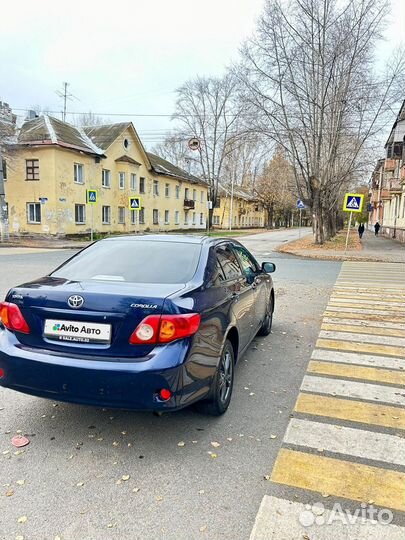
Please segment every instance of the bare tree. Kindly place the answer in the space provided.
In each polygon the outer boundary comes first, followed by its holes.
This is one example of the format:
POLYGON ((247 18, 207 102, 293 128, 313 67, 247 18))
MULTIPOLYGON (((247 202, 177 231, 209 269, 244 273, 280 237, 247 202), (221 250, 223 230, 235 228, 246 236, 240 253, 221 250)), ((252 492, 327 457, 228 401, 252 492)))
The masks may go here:
POLYGON ((89 112, 80 114, 74 116, 74 125, 78 127, 91 126, 95 126, 102 125, 110 123, 109 120, 97 115, 90 111, 89 112))
MULTIPOLYGON (((224 164, 227 156, 234 151, 234 143, 239 134, 238 127, 238 121, 241 111, 241 105, 237 98, 235 79, 231 74, 227 74, 222 78, 197 78, 187 82, 177 90, 177 98, 175 110, 173 117, 177 122, 178 128, 177 132, 181 138, 186 139, 197 136, 201 144, 199 151, 195 152, 198 162, 201 176, 208 182, 210 199, 214 207, 218 194, 219 182, 223 174, 224 164)), ((212 209, 209 213, 210 224, 212 221, 212 209)))
POLYGON ((293 166, 299 195, 306 199, 312 210, 316 243, 323 243, 324 238, 334 234, 329 217, 336 211, 340 189, 356 177, 364 148, 386 126, 386 114, 398 97, 398 82, 404 78, 404 54, 394 57, 383 78, 376 78, 373 55, 388 8, 388 0, 376 0, 267 0, 257 31, 243 49, 243 62, 235 72, 242 84, 242 97, 246 105, 248 123, 251 129, 278 143, 286 151, 293 166))
POLYGON ((183 136, 179 134, 174 133, 167 136, 164 141, 156 145, 152 148, 152 152, 167 160, 177 166, 185 170, 191 174, 200 174, 199 159, 195 152, 189 149, 188 144, 189 138, 183 136))
POLYGON ((294 207, 296 199, 296 189, 294 183, 294 172, 292 166, 285 158, 281 150, 277 149, 271 160, 265 164, 257 180, 254 191, 258 199, 263 205, 267 212, 267 222, 269 228, 273 228, 276 215, 285 216, 291 212, 294 207))

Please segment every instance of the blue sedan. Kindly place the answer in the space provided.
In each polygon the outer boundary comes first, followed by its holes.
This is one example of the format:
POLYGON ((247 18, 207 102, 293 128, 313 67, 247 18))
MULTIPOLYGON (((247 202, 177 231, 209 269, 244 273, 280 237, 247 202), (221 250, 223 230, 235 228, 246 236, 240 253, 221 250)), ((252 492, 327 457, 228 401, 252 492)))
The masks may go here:
POLYGON ((142 236, 123 236, 101 240, 82 250, 47 276, 11 289, 0 306, 0 385, 22 392, 51 399, 99 406, 141 410, 165 411, 180 409, 196 402, 205 413, 219 415, 226 411, 231 400, 235 365, 256 335, 268 335, 271 330, 274 307, 274 289, 270 273, 274 272, 275 264, 266 262, 260 265, 244 246, 234 240, 181 235, 146 235, 142 236))

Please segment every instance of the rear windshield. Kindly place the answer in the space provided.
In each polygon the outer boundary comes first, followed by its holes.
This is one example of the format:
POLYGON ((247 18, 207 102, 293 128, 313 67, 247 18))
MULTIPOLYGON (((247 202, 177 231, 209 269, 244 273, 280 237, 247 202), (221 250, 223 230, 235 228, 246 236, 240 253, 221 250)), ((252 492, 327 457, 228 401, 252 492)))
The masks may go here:
POLYGON ((143 283, 186 283, 192 278, 196 271, 201 249, 199 244, 175 242, 124 240, 97 242, 80 253, 51 274, 51 276, 75 281, 92 280, 143 283))

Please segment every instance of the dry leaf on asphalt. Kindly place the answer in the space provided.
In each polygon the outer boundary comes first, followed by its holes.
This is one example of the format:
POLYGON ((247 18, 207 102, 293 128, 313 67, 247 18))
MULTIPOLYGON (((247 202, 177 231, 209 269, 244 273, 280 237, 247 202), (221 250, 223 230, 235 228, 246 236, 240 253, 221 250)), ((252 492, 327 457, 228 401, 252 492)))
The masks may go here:
POLYGON ((18 480, 15 482, 19 485, 23 485, 25 484, 25 480, 21 479, 23 480, 18 480))
POLYGON ((132 492, 136 493, 140 491, 140 488, 138 487, 136 487, 132 489, 132 492))
POLYGON ((80 487, 84 486, 84 482, 79 482, 75 485, 78 487, 80 487))
POLYGON ((163 496, 158 495, 158 496, 155 497, 155 499, 158 503, 159 502, 163 501, 163 496))
POLYGON ((17 519, 18 523, 26 523, 27 519, 27 516, 21 516, 18 520, 17 519))
POLYGON ((266 480, 270 480, 271 479, 270 475, 265 475, 264 478, 266 480))
POLYGON ((23 447, 29 444, 30 442, 28 438, 21 435, 16 435, 18 436, 14 436, 11 441, 12 445, 18 448, 23 447))
POLYGON ((212 445, 215 449, 216 448, 220 447, 220 443, 216 442, 217 441, 212 441, 211 443, 211 447, 212 445))
POLYGON ((277 435, 271 434, 270 437, 272 439, 276 439, 277 437, 277 435))
POLYGON ((181 441, 177 443, 178 448, 179 447, 183 447, 185 446, 185 442, 183 441, 181 441))
POLYGON ((200 532, 204 532, 207 528, 207 525, 204 525, 200 527, 199 530, 200 532))
POLYGON ((123 481, 126 481, 130 479, 130 475, 123 475, 122 478, 123 481))
POLYGON ((14 495, 14 491, 12 490, 10 490, 5 493, 6 497, 10 497, 14 495))

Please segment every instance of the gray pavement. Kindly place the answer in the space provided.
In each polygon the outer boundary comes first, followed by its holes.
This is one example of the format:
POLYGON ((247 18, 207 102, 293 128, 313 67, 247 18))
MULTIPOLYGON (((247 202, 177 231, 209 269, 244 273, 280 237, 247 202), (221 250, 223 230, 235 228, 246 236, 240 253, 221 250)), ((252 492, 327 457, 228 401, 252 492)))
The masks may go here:
MULTIPOLYGON (((319 331, 322 313, 341 266, 340 262, 304 260, 271 251, 275 246, 299 236, 296 231, 276 231, 239 239, 261 259, 275 261, 276 310, 273 331, 267 338, 257 338, 239 363, 231 407, 222 418, 205 417, 190 409, 161 417, 148 414, 56 403, 0 388, 0 539, 9 540, 21 535, 26 540, 53 540, 57 535, 63 540, 248 539, 260 504, 269 487, 264 477, 271 470, 280 447, 298 391, 319 331), (11 437, 19 432, 28 436, 32 442, 19 454, 10 443, 11 437), (27 519, 24 524, 17 521, 24 515, 27 519)), ((2 296, 11 285, 41 276, 71 255, 70 251, 7 254, 0 250, 0 292, 2 296)))

